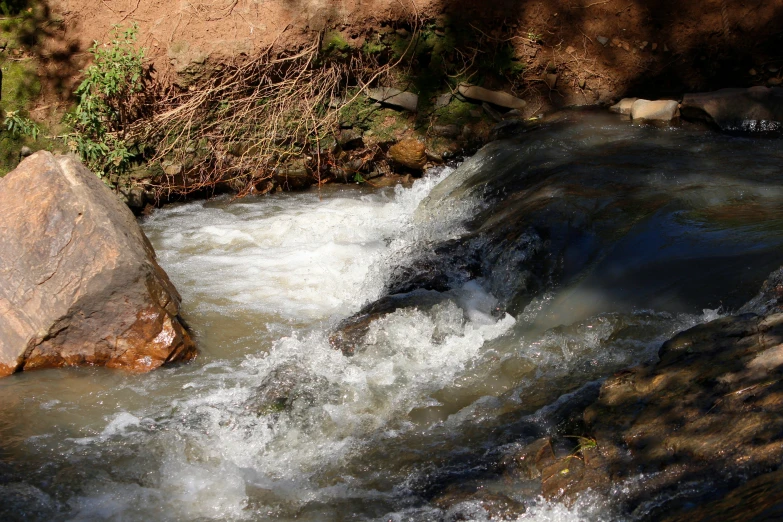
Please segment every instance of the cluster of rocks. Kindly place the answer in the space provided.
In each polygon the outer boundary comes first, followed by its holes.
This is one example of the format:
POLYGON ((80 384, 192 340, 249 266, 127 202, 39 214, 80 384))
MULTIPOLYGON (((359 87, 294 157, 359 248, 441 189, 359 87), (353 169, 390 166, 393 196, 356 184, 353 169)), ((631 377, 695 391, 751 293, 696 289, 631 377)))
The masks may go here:
POLYGON ((677 123, 680 118, 706 122, 726 131, 763 132, 777 132, 783 129, 783 88, 756 86, 747 89, 729 88, 707 93, 689 94, 684 95, 681 100, 659 100, 653 101, 634 98, 626 98, 609 108, 614 112, 629 116, 632 120, 662 123, 677 123))

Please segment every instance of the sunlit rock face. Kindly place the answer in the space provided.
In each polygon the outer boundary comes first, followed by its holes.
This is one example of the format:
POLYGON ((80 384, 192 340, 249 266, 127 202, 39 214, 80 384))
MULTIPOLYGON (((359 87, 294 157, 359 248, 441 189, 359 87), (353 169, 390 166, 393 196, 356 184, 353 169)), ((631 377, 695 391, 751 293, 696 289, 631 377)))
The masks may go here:
POLYGON ((40 152, 23 161, 19 167, 0 181, 0 361, 0 375, 38 368, 84 365, 101 365, 138 371, 152 370, 169 361, 191 359, 195 354, 195 346, 179 318, 179 295, 155 259, 154 251, 130 212, 95 175, 74 159, 40 152))

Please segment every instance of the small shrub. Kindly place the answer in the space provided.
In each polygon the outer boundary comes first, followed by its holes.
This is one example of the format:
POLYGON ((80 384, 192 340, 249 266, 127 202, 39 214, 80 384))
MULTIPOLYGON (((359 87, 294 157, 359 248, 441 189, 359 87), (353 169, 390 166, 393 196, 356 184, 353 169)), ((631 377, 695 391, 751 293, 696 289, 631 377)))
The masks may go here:
POLYGON ((8 111, 5 116, 4 125, 7 131, 15 138, 22 136, 28 136, 35 140, 37 140, 40 130, 37 124, 28 118, 22 116, 16 111, 8 111))
POLYGON ((124 131, 130 120, 134 97, 143 90, 143 63, 145 50, 134 48, 137 37, 137 27, 134 23, 130 28, 123 30, 116 25, 111 43, 101 45, 97 41, 89 51, 94 57, 93 63, 83 71, 85 78, 75 92, 78 102, 75 111, 67 117, 67 122, 73 131, 68 137, 68 145, 88 167, 101 177, 126 171, 132 158, 131 145, 125 140, 124 131))

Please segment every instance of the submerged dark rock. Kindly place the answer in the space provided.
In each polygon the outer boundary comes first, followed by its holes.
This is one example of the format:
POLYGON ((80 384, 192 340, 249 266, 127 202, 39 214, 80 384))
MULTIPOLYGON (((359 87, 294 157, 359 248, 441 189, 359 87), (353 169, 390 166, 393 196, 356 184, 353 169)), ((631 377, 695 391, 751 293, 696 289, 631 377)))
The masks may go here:
MULTIPOLYGON (((769 305, 768 294, 779 292, 780 270, 771 275, 763 290, 762 309, 768 311, 763 315, 749 313, 717 319, 682 332, 662 345, 657 364, 628 369, 611 377, 602 384, 599 398, 584 411, 584 429, 589 435, 582 438, 572 454, 554 461, 540 456, 548 447, 548 440, 536 441, 521 450, 511 476, 528 479, 541 476, 543 495, 551 499, 571 499, 587 489, 608 494, 612 485, 641 474, 648 474, 642 485, 625 499, 626 509, 637 518, 659 520, 664 513, 674 520, 685 520, 694 505, 707 504, 697 510, 698 520, 706 520, 719 509, 733 509, 731 520, 743 519, 744 508, 735 500, 770 490, 771 481, 766 474, 778 470, 783 459, 783 312, 769 305), (754 487, 744 486, 746 479, 764 475, 754 487), (683 491, 684 483, 699 484, 683 491)), ((759 513, 779 512, 783 497, 776 487, 771 487, 778 504, 767 502, 759 513)))

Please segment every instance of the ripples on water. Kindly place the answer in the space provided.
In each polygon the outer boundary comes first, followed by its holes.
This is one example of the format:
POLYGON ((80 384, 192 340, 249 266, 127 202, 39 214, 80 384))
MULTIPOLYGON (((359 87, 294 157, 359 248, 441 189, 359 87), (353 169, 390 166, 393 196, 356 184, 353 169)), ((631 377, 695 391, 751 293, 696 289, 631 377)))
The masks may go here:
MULTIPOLYGON (((196 362, 137 376, 96 369, 41 371, 1 381, 3 460, 0 488, 5 513, 26 513, 30 520, 440 520, 452 516, 429 502, 447 483, 471 482, 527 502, 526 520, 610 520, 620 516, 611 500, 583 496, 572 506, 544 502, 490 474, 491 464, 529 438, 557 432, 563 396, 596 393, 598 381, 614 371, 653 358, 660 343, 675 332, 716 316, 718 312, 662 300, 659 307, 637 297, 665 280, 654 278, 635 288, 636 302, 620 291, 633 267, 656 255, 663 259, 716 256, 715 244, 736 245, 756 233, 767 249, 781 245, 780 214, 768 213, 777 197, 755 181, 724 183, 720 187, 689 180, 675 199, 701 202, 642 219, 604 255, 575 271, 582 275, 510 305, 522 287, 511 268, 525 263, 532 249, 478 255, 489 260, 480 276, 458 280, 447 291, 428 290, 428 305, 398 308, 371 324, 358 354, 347 358, 327 340, 340 322, 386 293, 397 267, 432 254, 434 246, 460 240, 462 250, 490 248, 496 239, 488 232, 517 217, 514 201, 565 198, 562 185, 527 187, 482 223, 474 220, 492 208, 492 175, 482 171, 492 160, 478 158, 466 175, 438 169, 408 188, 372 192, 341 188, 302 194, 189 203, 158 210, 142 224, 169 275, 182 294, 186 317, 196 334, 202 354, 196 362), (690 233, 700 245, 675 254, 666 249, 690 233), (732 197, 753 192, 752 205, 740 205, 732 197), (263 402, 279 388, 286 404, 263 402), (464 191, 463 180, 483 189, 464 191)), ((627 131, 615 119, 607 132, 603 121, 579 131, 587 145, 616 144, 627 131)), ((656 195, 678 172, 662 170, 648 178, 656 195)), ((548 135, 544 129, 538 149, 566 144, 576 136, 548 135)), ((486 517, 478 506, 462 505, 461 516, 486 517)), ((676 144, 670 131, 642 131, 676 144)), ((529 244, 548 240, 526 232, 529 244)), ((624 489, 641 485, 617 484, 618 497, 624 489)), ((616 164, 602 175, 618 176, 616 164)))

